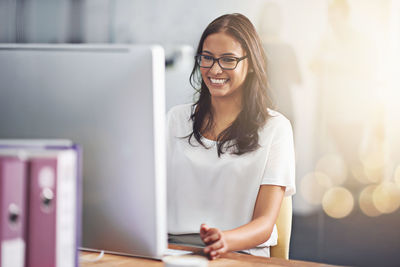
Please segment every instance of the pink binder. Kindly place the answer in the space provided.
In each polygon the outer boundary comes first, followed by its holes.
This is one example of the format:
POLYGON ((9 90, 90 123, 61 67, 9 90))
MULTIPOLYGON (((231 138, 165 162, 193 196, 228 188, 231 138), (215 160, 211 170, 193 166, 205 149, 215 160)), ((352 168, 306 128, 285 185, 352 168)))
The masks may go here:
POLYGON ((25 162, 17 157, 11 156, 0 155, 0 267, 24 267, 25 251, 25 238, 26 188, 26 162, 25 162))
POLYGON ((28 170, 28 189, 29 193, 28 210, 28 222, 27 242, 28 248, 26 258, 26 267, 52 267, 56 266, 56 210, 57 194, 56 190, 57 182, 57 157, 38 157, 29 159, 28 170))
MULTIPOLYGON (((26 176, 24 196, 26 205, 25 210, 26 225, 25 229, 25 262, 22 257, 22 264, 2 266, 0 261, 0 267, 17 267, 21 266, 32 267, 79 267, 79 255, 78 248, 80 244, 81 230, 81 148, 77 145, 70 143, 60 142, 12 140, 13 141, 0 140, 0 152, 9 151, 6 153, 23 153, 26 162, 25 166, 26 176)), ((0 194, 2 194, 2 188, 0 183, 0 194)))

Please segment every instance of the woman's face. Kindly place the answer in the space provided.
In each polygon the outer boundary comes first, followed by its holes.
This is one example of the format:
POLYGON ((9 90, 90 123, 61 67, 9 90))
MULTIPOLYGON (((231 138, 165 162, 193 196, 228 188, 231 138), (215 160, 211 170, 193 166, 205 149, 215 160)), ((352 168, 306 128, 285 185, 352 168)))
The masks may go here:
MULTIPOLYGON (((242 86, 245 80, 248 70, 248 60, 247 58, 239 62, 234 70, 223 70, 216 61, 211 68, 206 68, 200 67, 202 78, 209 90, 212 97, 228 97, 241 95, 242 86)), ((202 55, 208 55, 217 58, 224 56, 228 56, 240 58, 246 55, 244 50, 238 41, 229 35, 223 32, 208 35, 203 44, 202 55)))

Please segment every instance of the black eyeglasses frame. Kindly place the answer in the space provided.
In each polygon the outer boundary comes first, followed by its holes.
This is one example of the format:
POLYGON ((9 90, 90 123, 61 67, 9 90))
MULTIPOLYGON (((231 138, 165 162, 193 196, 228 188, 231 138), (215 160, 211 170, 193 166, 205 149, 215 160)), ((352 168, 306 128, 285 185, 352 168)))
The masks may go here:
POLYGON ((217 58, 214 57, 210 55, 198 54, 195 57, 195 61, 198 66, 202 68, 212 68, 214 65, 216 61, 222 70, 233 70, 236 68, 240 61, 241 61, 247 58, 248 56, 246 55, 242 57, 228 56, 224 56, 217 58), (235 67, 231 68, 226 68, 221 66, 220 61, 221 58, 233 58, 236 60, 236 64, 235 67), (202 56, 208 56, 212 58, 213 59, 213 63, 209 67, 201 66, 199 62, 202 56))

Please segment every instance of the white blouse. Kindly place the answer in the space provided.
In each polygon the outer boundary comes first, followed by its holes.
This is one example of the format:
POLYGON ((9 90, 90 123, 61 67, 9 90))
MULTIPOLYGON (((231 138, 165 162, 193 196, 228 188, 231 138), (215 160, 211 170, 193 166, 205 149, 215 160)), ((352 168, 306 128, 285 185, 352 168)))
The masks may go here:
MULTIPOLYGON (((171 234, 199 233, 201 223, 224 230, 234 229, 251 221, 260 185, 277 185, 286 187, 285 194, 286 196, 295 194, 295 164, 293 136, 290 122, 281 114, 275 111, 269 110, 271 116, 264 127, 259 130, 259 149, 240 155, 235 155, 227 152, 218 157, 216 142, 203 137, 202 141, 209 149, 202 147, 193 136, 190 142, 194 145, 189 144, 187 136, 192 132, 191 109, 191 103, 173 107, 168 113, 167 124, 167 163, 168 231, 171 234)), ((259 245, 263 247, 269 247, 277 244, 277 231, 275 226, 268 241, 259 245)))

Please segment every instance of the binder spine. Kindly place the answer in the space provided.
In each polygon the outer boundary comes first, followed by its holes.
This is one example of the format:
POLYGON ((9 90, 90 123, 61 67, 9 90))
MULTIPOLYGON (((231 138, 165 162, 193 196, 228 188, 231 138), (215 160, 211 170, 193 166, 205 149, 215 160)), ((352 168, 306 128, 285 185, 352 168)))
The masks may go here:
POLYGON ((0 267, 23 267, 25 262, 25 252, 26 246, 25 242, 26 212, 26 162, 15 157, 8 157, 0 156, 0 267))
POLYGON ((29 174, 28 189, 29 193, 28 216, 28 225, 27 242, 28 246, 27 255, 27 267, 50 267, 55 266, 56 244, 56 227, 57 183, 57 158, 31 158, 29 162, 29 174))
POLYGON ((76 233, 77 226, 76 215, 76 190, 77 186, 76 181, 77 167, 76 163, 78 158, 74 150, 67 151, 64 151, 58 155, 57 178, 57 204, 56 227, 56 267, 71 267, 75 266, 76 254, 77 254, 76 233))

